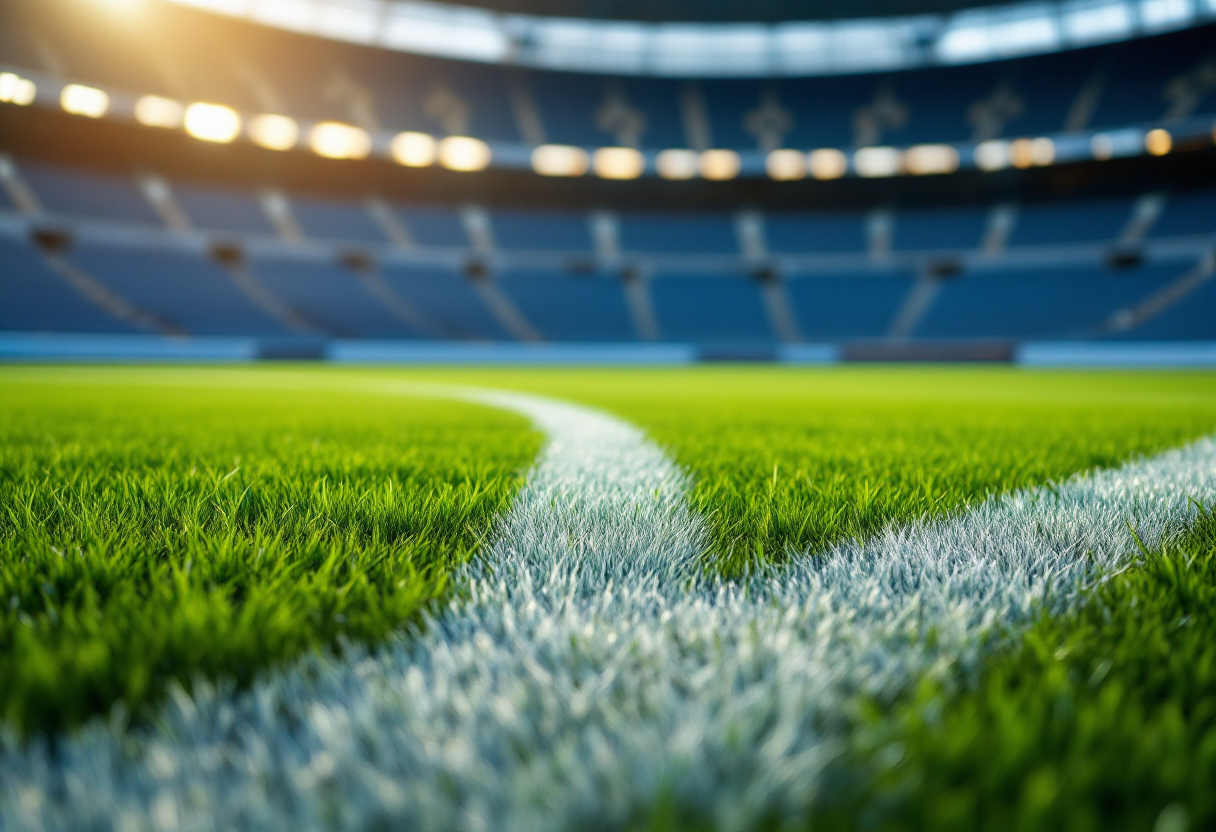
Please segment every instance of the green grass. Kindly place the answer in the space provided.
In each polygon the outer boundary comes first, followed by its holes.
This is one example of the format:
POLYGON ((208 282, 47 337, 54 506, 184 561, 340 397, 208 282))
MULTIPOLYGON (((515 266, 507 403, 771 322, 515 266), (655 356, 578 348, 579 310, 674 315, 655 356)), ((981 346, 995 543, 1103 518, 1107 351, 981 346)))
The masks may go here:
MULTIPOLYGON (((756 558, 777 559, 918 518, 955 511, 987 496, 1169 448, 1216 429, 1216 383, 1204 373, 1086 373, 934 368, 385 371, 302 368, 211 370, 87 370, 28 368, 0 370, 0 702, 4 721, 25 731, 57 731, 114 708, 145 715, 170 682, 202 677, 246 683, 257 673, 308 650, 339 645, 344 638, 375 645, 449 590, 450 567, 475 552, 540 447, 540 438, 516 417, 466 405, 370 393, 365 385, 407 377, 538 391, 608 409, 644 428, 694 475, 693 505, 711 519, 714 561, 730 574, 756 558)), ((915 786, 913 768, 889 779, 882 800, 911 800, 929 827, 939 819, 928 807, 955 800, 944 786, 915 786)), ((927 722, 917 736, 932 769, 935 743, 949 745, 927 722)), ((1006 729, 1015 734, 1023 723, 1015 714, 1006 729)), ((903 719, 911 737, 915 705, 903 719)), ((1062 764, 1045 748, 1038 759, 1062 764)), ((957 758, 960 777, 973 761, 957 758)))
POLYGON ((782 559, 792 552, 818 551, 845 538, 870 536, 882 527, 957 510, 993 494, 1064 478, 1080 470, 1116 465, 1136 455, 1157 453, 1216 430, 1216 384, 1211 373, 1037 372, 998 368, 846 368, 812 369, 733 367, 700 369, 461 373, 462 380, 540 390, 604 407, 641 425, 696 477, 693 506, 713 520, 714 561, 729 574, 756 559, 782 559))
POLYGON ((9 370, 0 372, 0 635, 0 708, 4 721, 25 731, 59 730, 118 704, 139 717, 173 679, 187 685, 198 675, 247 683, 259 671, 310 649, 349 640, 373 644, 417 617, 423 606, 447 592, 450 568, 472 555, 518 486, 541 440, 520 417, 470 405, 307 387, 316 375, 232 372, 152 371, 69 373, 9 370), (273 388, 283 378, 306 389, 273 388))
POLYGON ((1216 828, 1216 514, 1208 510, 1185 540, 1145 553, 1143 564, 1105 584, 1079 613, 1062 619, 1043 618, 1013 651, 994 657, 978 681, 965 680, 953 691, 926 689, 891 713, 876 714, 862 757, 877 771, 876 788, 856 797, 852 808, 826 825, 889 830, 991 830, 995 832, 1142 830, 1178 832, 1216 828))

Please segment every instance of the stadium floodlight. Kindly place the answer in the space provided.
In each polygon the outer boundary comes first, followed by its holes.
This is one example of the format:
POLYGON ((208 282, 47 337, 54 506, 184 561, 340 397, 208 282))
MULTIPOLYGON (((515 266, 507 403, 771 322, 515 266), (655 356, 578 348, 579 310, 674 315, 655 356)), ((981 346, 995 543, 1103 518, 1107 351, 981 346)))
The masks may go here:
POLYGON ((323 157, 331 159, 352 160, 364 159, 370 154, 372 147, 372 140, 367 131, 355 126, 338 122, 328 121, 315 124, 310 133, 310 145, 313 151, 323 157))
POLYGON ((478 139, 465 136, 448 136, 440 141, 438 147, 438 159, 440 164, 449 170, 465 172, 480 171, 490 166, 492 155, 489 145, 478 139))
POLYGON ((90 118, 102 118, 109 109, 109 95, 103 90, 79 84, 68 84, 62 89, 60 97, 61 106, 65 112, 90 118))
POLYGON ((766 157, 765 163, 766 171, 770 178, 777 181, 793 181, 805 178, 808 172, 808 161, 806 155, 801 151, 790 149, 778 149, 770 152, 766 157))
POLYGON ((547 144, 536 147, 531 154, 531 162, 534 171, 542 176, 573 177, 581 176, 587 172, 590 166, 590 157, 586 150, 576 146, 547 144))
POLYGON ((21 106, 27 106, 35 101, 36 93, 36 85, 30 80, 10 72, 0 72, 0 102, 15 104, 21 106))
POLYGON ((1144 140, 1145 148, 1151 155, 1158 156, 1163 156, 1169 153, 1172 148, 1172 135, 1165 129, 1158 128, 1149 131, 1146 135, 1144 140))
POLYGON ((1098 133, 1092 136, 1090 144, 1091 149, 1091 153, 1094 159, 1104 161, 1113 157, 1115 148, 1114 138, 1109 134, 1105 133, 1098 133))
POLYGON ((593 156, 593 168, 597 176, 601 178, 619 180, 629 180, 639 178, 645 170, 645 160, 643 156, 638 150, 628 147, 604 147, 596 150, 593 156))
POLYGON ((812 177, 821 180, 831 180, 843 177, 848 169, 848 158, 841 150, 830 148, 822 148, 812 151, 808 156, 808 168, 812 177))
POLYGON ((858 149, 853 155, 853 166, 858 175, 869 178, 877 178, 893 176, 901 172, 903 165, 903 154, 895 147, 866 147, 858 149))
POLYGON ((1055 161, 1056 150, 1054 141, 1047 137, 1040 137, 1032 140, 1031 144, 1033 156, 1036 164, 1045 166, 1050 165, 1055 161))
POLYGON ((656 170, 662 178, 670 180, 688 180, 696 177, 700 169, 700 155, 694 150, 674 148, 662 151, 657 156, 655 162, 656 170))
POLYGON ((134 114, 137 121, 144 126, 163 128, 169 129, 179 127, 184 117, 185 106, 176 100, 154 95, 146 95, 137 100, 134 109, 134 114))
POLYGON ((277 114, 262 114, 251 118, 248 127, 248 136, 254 144, 265 149, 280 151, 290 150, 298 144, 300 131, 298 123, 290 117, 277 114))
POLYGON ((1003 140, 988 140, 977 145, 974 150, 974 158, 976 166, 980 169, 986 171, 994 171, 1004 169, 1010 165, 1010 143, 1003 140))
POLYGON ((230 143, 240 134, 241 118, 235 110, 224 105, 201 102, 195 102, 187 107, 184 120, 185 131, 191 136, 199 140, 217 143, 230 143))
POLYGON ((425 133, 410 131, 405 131, 397 134, 393 139, 390 148, 391 157, 399 164, 409 167, 426 167, 435 163, 437 152, 437 143, 433 136, 425 133))
POLYGON ((905 154, 905 166, 908 172, 914 175, 929 175, 954 173, 958 168, 960 161, 959 154, 956 148, 947 144, 928 144, 914 146, 908 149, 905 154))
POLYGON ((1041 137, 1033 139, 1017 139, 1009 144, 1009 160, 1015 168, 1024 169, 1035 166, 1042 166, 1049 165, 1054 161, 1055 153, 1054 142, 1049 138, 1041 137))
POLYGON ((725 181, 733 179, 738 176, 741 168, 741 160, 738 153, 732 150, 724 149, 712 149, 701 152, 699 163, 701 175, 706 179, 716 181, 725 181))

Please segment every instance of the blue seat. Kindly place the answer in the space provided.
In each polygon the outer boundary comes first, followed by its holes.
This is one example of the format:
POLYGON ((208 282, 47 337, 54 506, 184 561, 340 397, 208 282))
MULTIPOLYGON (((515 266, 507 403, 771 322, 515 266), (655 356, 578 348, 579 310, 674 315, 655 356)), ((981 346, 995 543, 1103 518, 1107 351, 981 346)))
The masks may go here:
POLYGON ((139 307, 155 314, 190 334, 236 336, 288 335, 286 329, 245 295, 225 270, 199 253, 166 246, 153 248, 92 244, 85 244, 72 251, 71 259, 106 285, 139 307))
POLYGON ((93 219, 135 222, 151 225, 161 225, 160 219, 140 191, 133 177, 56 167, 34 163, 26 163, 21 166, 21 171, 27 182, 46 210, 71 216, 93 219))
POLYGON ((493 215, 493 231, 497 245, 502 249, 515 250, 590 252, 593 246, 586 216, 578 211, 565 212, 520 210, 496 210, 493 215))
POLYGON ((136 331, 131 325, 110 316, 82 295, 48 267, 41 254, 25 241, 0 236, 0 329, 8 331, 63 333, 128 333, 136 331))
POLYGON ((452 248, 465 248, 470 246, 458 213, 453 209, 436 206, 394 206, 395 213, 404 226, 419 245, 452 248))
POLYGON ((624 213, 620 215, 620 243, 623 250, 636 252, 653 253, 739 254, 733 222, 729 215, 715 214, 696 215, 624 213))
MULTIPOLYGON (((1161 120, 1174 103, 1167 94, 1167 86, 1172 79, 1194 72, 1210 53, 1211 26, 1204 26, 1192 30, 1142 39, 1106 49, 1111 59, 1103 67, 1106 76, 1105 89, 1090 123, 1096 127, 1121 125, 1161 120)), ((1195 102, 1194 113, 1210 113, 1216 102, 1216 90, 1200 85, 1197 89, 1201 97, 1195 102)))
POLYGON ((804 338, 809 341, 831 341, 882 337, 886 335, 902 301, 913 284, 911 276, 903 273, 885 274, 815 275, 788 279, 785 285, 790 304, 804 338))
POLYGON ((306 237, 320 239, 374 243, 385 243, 386 239, 362 205, 357 203, 296 196, 292 198, 293 213, 306 237))
POLYGON ((867 248, 864 218, 860 213, 842 213, 800 214, 769 214, 765 220, 765 231, 768 248, 778 253, 863 253, 867 248))
POLYGON ((262 256, 251 260, 250 268, 260 281, 278 297, 324 331, 339 337, 352 338, 413 338, 421 335, 398 319, 375 298, 356 274, 339 264, 304 257, 262 256))
POLYGON ((1115 311, 1138 301, 1180 274, 1179 266, 1154 266, 1112 273, 1097 267, 1001 269, 978 271, 946 283, 915 334, 926 337, 949 337, 1062 338, 1084 336, 1101 327, 1115 311))
POLYGON ((274 234, 274 230, 253 195, 237 189, 175 184, 174 193, 181 207, 195 226, 205 230, 268 235, 274 234))
POLYGON ((717 277, 665 275, 651 280, 650 287, 654 308, 662 338, 667 341, 731 345, 769 344, 776 340, 764 310, 759 286, 749 278, 732 276, 717 277))
POLYGON ((1008 242, 1009 246, 1028 245, 1047 245, 1094 242, 1114 242, 1132 215, 1133 199, 1104 199, 1050 204, 1034 204, 1022 206, 1008 242))
POLYGON ((1160 216, 1149 232, 1149 236, 1160 237, 1208 234, 1216 233, 1216 192, 1210 191, 1171 193, 1160 216))
POLYGON ((556 271, 514 269, 497 276, 498 284, 524 315, 548 339, 562 341, 629 341, 636 337, 621 284, 616 278, 599 275, 587 276, 572 276, 556 271))
POLYGON ((893 226, 892 249, 910 251, 973 249, 980 245, 986 225, 986 213, 981 207, 967 209, 900 211, 895 216, 893 226))
POLYGON ((597 127, 595 113, 603 100, 605 79, 583 74, 554 72, 530 72, 527 76, 527 83, 541 116, 547 139, 551 142, 584 146, 599 146, 615 143, 614 137, 597 127))
POLYGON ((510 340, 511 336, 502 327, 488 310, 469 280, 454 269, 437 266, 411 265, 388 263, 382 267, 381 274, 390 287, 440 328, 445 337, 478 340, 510 340))
POLYGON ((1139 327, 1122 334, 1121 338, 1140 340, 1216 340, 1216 281, 1209 280, 1191 293, 1139 327))

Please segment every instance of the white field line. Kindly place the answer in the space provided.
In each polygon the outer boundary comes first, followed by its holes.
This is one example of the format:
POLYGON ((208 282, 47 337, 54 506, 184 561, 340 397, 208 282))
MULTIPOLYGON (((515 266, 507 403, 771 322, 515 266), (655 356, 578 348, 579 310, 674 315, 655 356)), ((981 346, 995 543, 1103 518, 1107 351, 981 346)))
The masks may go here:
POLYGON ((1206 440, 1123 468, 992 500, 958 517, 897 530, 731 584, 703 576, 696 566, 705 541, 703 524, 685 505, 686 478, 640 432, 602 413, 525 395, 466 391, 461 396, 525 413, 549 434, 549 444, 481 566, 466 571, 466 599, 446 606, 425 628, 374 653, 338 660, 312 657, 240 694, 207 688, 173 698, 153 728, 129 736, 98 722, 59 744, 56 756, 7 740, 0 751, 0 829, 315 830, 326 829, 519 830, 624 828, 661 799, 704 816, 720 829, 745 829, 760 819, 798 816, 816 798, 824 770, 847 740, 850 708, 863 695, 891 697, 923 677, 973 667, 996 635, 1018 633, 1041 608, 1059 613, 1076 604, 1088 583, 1129 562, 1137 552, 1129 525, 1151 546, 1186 527, 1196 513, 1189 499, 1216 500, 1216 442, 1206 440))

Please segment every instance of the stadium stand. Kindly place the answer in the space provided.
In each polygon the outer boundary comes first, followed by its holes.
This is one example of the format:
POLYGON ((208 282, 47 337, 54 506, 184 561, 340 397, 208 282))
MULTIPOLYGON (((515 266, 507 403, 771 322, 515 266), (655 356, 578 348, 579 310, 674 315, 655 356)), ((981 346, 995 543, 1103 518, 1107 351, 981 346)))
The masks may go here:
POLYGON ((538 251, 552 249, 579 254, 590 254, 593 246, 589 222, 585 217, 556 211, 496 210, 493 214, 493 231, 495 240, 501 248, 508 250, 538 251))
POLYGON ((631 319, 625 295, 618 281, 611 275, 596 274, 572 276, 553 270, 517 269, 505 271, 497 278, 502 289, 527 320, 535 323, 543 337, 556 341, 632 341, 638 337, 631 319))
POLYGON ((201 185, 178 185, 172 190, 176 199, 193 225, 200 229, 248 234, 274 234, 274 228, 252 194, 201 185))
POLYGON ((497 320, 481 299, 473 282, 455 268, 386 262, 381 269, 385 282, 407 302, 412 305, 446 337, 467 340, 509 340, 511 336, 507 329, 497 320))
POLYGON ((0 237, 0 257, 3 263, 3 297, 0 303, 0 329, 11 331, 32 331, 62 333, 104 333, 137 331, 134 327, 105 313, 52 271, 40 252, 23 240, 0 237))
POLYGON ((723 343, 762 344, 775 340, 775 335, 766 317, 759 289, 754 283, 740 277, 707 277, 695 275, 669 275, 652 282, 651 289, 659 329, 665 340, 709 344, 723 343))
POLYGON ((884 337, 900 305, 913 283, 911 274, 887 274, 868 275, 825 275, 821 277, 796 279, 788 281, 787 291, 802 334, 808 340, 826 342, 884 337))
POLYGON ((841 212, 833 214, 772 215, 766 218, 766 236, 768 247, 775 252, 795 253, 812 252, 838 252, 861 253, 867 250, 865 219, 862 215, 841 212))
POLYGON ((159 226, 160 221, 152 207, 141 193, 133 177, 79 170, 67 170, 34 163, 21 166, 22 174, 43 207, 51 212, 71 218, 90 218, 127 221, 159 226))
POLYGON ((90 242, 76 245, 69 256, 73 263, 134 305, 172 323, 186 332, 201 335, 282 335, 290 331, 242 292, 221 266, 211 263, 198 252, 187 251, 171 245, 150 247, 117 245, 90 242))
MULTIPOLYGON (((627 341, 649 337, 631 310, 625 279, 591 257, 595 215, 511 209, 488 212, 480 246, 460 208, 389 205, 409 245, 394 245, 377 225, 371 203, 281 195, 305 236, 297 245, 274 249, 276 231, 256 196, 238 191, 173 182, 171 190, 195 228, 211 233, 213 241, 244 240, 253 252, 246 271, 265 293, 299 315, 294 329, 332 337, 384 339, 434 337, 492 340, 513 337, 486 291, 500 292, 513 312, 542 338, 558 341, 627 341), (383 264, 379 291, 366 274, 378 257, 383 264), (367 256, 353 267, 340 263, 344 255, 361 249, 367 256), (395 304, 414 309, 403 318, 395 304)), ((1116 311, 1149 296, 1186 270, 1185 254, 1158 265, 1102 265, 1137 214, 1136 199, 1111 199, 1019 205, 1003 258, 980 259, 993 212, 989 206, 829 214, 759 214, 752 256, 770 264, 787 297, 795 331, 808 341, 877 338, 889 335, 919 272, 942 265, 924 256, 945 257, 951 276, 935 277, 927 308, 899 335, 938 338, 1057 338, 1090 336, 1116 311), (875 215, 884 220, 890 244, 874 249, 875 215), (874 273, 874 257, 893 261, 874 273)), ((20 165, 19 169, 44 208, 40 221, 70 228, 73 222, 102 222, 110 229, 144 229, 136 245, 118 234, 105 241, 71 245, 68 260, 122 299, 187 333, 203 335, 282 335, 293 330, 235 282, 230 269, 211 260, 205 245, 187 245, 160 221, 133 178, 41 165, 20 165)), ((619 216, 621 254, 650 275, 643 280, 661 339, 680 342, 761 344, 790 338, 774 324, 740 236, 738 217, 725 214, 624 213, 619 216)), ((39 251, 12 234, 5 242, 12 278, 4 281, 5 329, 129 332, 129 324, 92 308, 39 261, 39 251), (32 312, 41 297, 63 309, 32 312)), ((1208 245, 1216 220, 1216 195, 1204 192, 1158 197, 1159 217, 1138 236, 1166 242, 1208 245)), ((1173 334, 1177 337, 1211 338, 1213 322, 1195 314, 1173 334)))
POLYGON ((293 213, 304 235, 310 237, 369 243, 383 243, 388 241, 362 205, 311 198, 296 198, 291 201, 293 213))
POLYGON ((250 271, 260 282, 313 327, 329 336, 396 339, 418 337, 419 333, 395 316, 391 308, 376 298, 366 286, 366 282, 351 269, 334 262, 303 256, 286 256, 280 254, 256 256, 250 261, 250 271))
POLYGON ((1186 270, 1174 265, 1149 267, 1113 274, 1098 267, 998 269, 978 271, 964 278, 946 281, 917 333, 927 337, 988 337, 1018 339, 1034 339, 1084 336, 1102 324, 1119 309, 1149 295, 1186 270))
POLYGON ((0 69, 114 87, 115 108, 143 93, 292 115, 302 127, 328 118, 365 128, 375 152, 365 161, 316 160, 301 146, 293 153, 173 145, 158 140, 194 141, 171 131, 0 105, 9 138, 0 137, 0 330, 9 332, 128 333, 273 338, 670 343, 748 347, 877 339, 1216 339, 1210 254, 1216 243, 1216 180, 1210 175, 1211 141, 1152 149, 1145 129, 1156 124, 1198 124, 1206 137, 1216 116, 1211 25, 1099 46, 974 65, 800 78, 689 78, 619 77, 460 62, 326 41, 158 3, 156 42, 133 47, 141 30, 112 27, 97 38, 95 22, 61 3, 18 0, 0 14, 0 69), (893 150, 899 169, 870 179, 854 154, 845 180, 814 172, 803 182, 766 181, 764 153, 783 148, 838 148, 841 160, 860 147, 954 141, 971 171, 933 178, 902 175, 911 157, 893 150), (384 161, 386 143, 401 129, 490 141, 496 168, 475 173, 416 171, 384 161), (556 181, 529 171, 531 148, 553 141, 593 150, 606 145, 643 148, 647 183, 609 182, 615 173, 556 181), (685 153, 727 147, 752 160, 741 171, 664 173, 657 152, 673 148, 685 153), (1003 144, 1001 170, 983 174, 978 142, 1050 134, 1049 152, 1003 144), (221 47, 229 60, 213 68, 208 56, 221 47))

